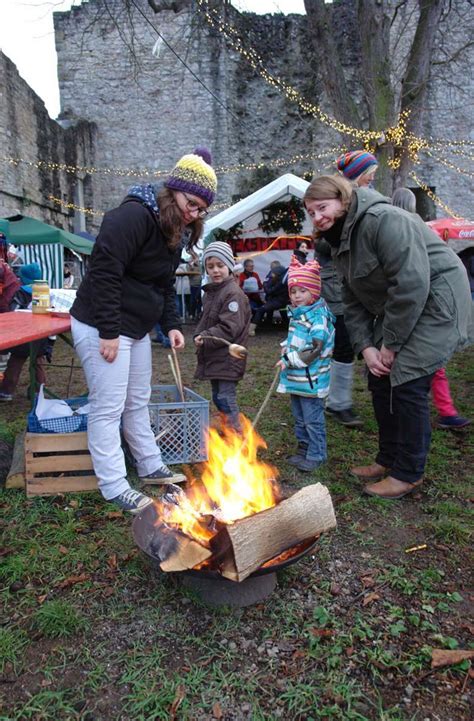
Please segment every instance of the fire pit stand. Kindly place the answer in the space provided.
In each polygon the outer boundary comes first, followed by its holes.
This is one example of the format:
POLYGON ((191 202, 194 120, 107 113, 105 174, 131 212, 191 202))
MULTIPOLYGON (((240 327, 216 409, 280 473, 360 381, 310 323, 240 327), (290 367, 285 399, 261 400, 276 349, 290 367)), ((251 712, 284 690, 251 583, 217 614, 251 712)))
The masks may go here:
POLYGON ((274 572, 265 575, 257 576, 252 576, 239 583, 223 578, 207 578, 202 576, 182 574, 182 585, 197 595, 201 601, 210 606, 218 607, 220 606, 243 607, 259 603, 272 593, 277 583, 277 576, 274 572))
MULTIPOLYGON (((277 571, 296 562, 311 551, 318 541, 319 536, 296 546, 292 555, 282 558, 278 557, 262 566, 243 581, 237 582, 224 578, 218 571, 207 569, 183 571, 172 575, 178 578, 182 586, 196 594, 201 601, 210 606, 216 607, 220 606, 243 607, 259 603, 270 595, 277 585, 277 571)), ((149 561, 157 576, 162 578, 164 573, 160 567, 160 560, 155 556, 150 547, 154 532, 154 523, 155 517, 153 509, 150 505, 139 515, 134 519, 132 530, 135 542, 149 561)))

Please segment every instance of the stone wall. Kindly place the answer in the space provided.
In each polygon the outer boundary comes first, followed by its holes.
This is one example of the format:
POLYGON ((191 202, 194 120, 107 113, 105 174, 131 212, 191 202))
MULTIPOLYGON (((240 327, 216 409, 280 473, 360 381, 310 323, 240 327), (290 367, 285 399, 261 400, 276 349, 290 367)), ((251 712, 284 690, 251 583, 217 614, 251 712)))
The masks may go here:
POLYGON ((50 118, 43 102, 21 77, 12 61, 0 51, 0 216, 14 215, 18 213, 51 222, 66 229, 73 229, 72 212, 47 199, 51 196, 67 201, 74 196, 76 176, 59 171, 53 164, 64 164, 77 165, 87 163, 94 144, 93 130, 90 125, 82 121, 67 130, 50 118), (19 162, 8 162, 12 159, 19 162))

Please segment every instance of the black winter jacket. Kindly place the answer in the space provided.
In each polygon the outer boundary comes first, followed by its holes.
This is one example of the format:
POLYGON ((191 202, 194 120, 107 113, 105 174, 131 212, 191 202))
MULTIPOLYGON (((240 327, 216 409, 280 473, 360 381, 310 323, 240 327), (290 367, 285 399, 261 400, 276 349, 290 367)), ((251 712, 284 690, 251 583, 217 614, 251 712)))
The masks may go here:
POLYGON ((121 335, 140 340, 159 322, 166 334, 172 329, 181 329, 175 300, 176 296, 174 288, 175 272, 180 260, 181 248, 170 251, 160 228, 157 215, 139 200, 129 197, 120 206, 105 214, 92 254, 88 270, 78 290, 76 299, 71 309, 71 315, 78 320, 98 329, 100 338, 113 339, 121 335))

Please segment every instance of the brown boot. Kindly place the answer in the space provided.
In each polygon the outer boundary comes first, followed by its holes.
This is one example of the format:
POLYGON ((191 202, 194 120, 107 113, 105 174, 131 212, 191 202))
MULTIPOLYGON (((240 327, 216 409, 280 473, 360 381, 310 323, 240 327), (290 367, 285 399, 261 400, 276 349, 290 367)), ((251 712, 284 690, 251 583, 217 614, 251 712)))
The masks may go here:
POLYGON ((358 477, 360 480, 375 481, 384 478, 390 469, 383 466, 377 463, 374 463, 370 465, 355 467, 351 468, 351 473, 358 477))
POLYGON ((378 482, 364 486, 364 493, 373 496, 388 500, 395 500, 400 499, 409 494, 422 485, 424 479, 421 479, 413 483, 404 482, 390 476, 389 476, 378 482))

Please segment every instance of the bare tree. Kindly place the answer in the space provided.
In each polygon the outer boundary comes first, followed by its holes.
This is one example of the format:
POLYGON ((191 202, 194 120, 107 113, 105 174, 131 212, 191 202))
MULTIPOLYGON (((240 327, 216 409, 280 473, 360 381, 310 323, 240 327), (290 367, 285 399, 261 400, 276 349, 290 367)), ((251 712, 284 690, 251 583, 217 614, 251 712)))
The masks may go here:
POLYGON ((352 7, 355 22, 348 32, 357 34, 353 41, 359 49, 359 60, 351 66, 350 84, 344 71, 344 54, 334 39, 339 8, 320 0, 305 0, 304 2, 313 43, 313 50, 319 57, 324 86, 334 115, 354 127, 377 131, 382 131, 395 126, 400 115, 406 117, 406 129, 402 138, 395 132, 385 134, 377 152, 381 164, 378 184, 385 193, 390 194, 394 186, 405 185, 412 164, 413 138, 420 134, 429 83, 434 67, 440 63, 438 56, 442 54, 442 64, 446 65, 459 59, 460 54, 472 46, 474 41, 460 42, 448 51, 443 45, 443 33, 459 10, 459 4, 451 0, 353 0, 345 5, 352 7), (359 103, 349 102, 354 97, 359 96, 359 103), (396 165, 395 174, 389 168, 396 165))

